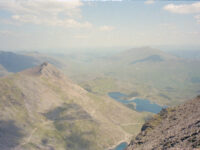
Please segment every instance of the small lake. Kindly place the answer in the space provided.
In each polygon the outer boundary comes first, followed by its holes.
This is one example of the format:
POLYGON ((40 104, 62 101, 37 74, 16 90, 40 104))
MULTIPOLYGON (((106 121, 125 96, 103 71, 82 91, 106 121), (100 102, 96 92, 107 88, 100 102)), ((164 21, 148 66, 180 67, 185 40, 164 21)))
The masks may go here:
POLYGON ((122 93, 118 92, 109 92, 108 95, 112 98, 119 102, 123 103, 124 104, 128 104, 133 102, 136 103, 136 110, 140 112, 146 111, 145 112, 159 113, 164 107, 161 106, 146 99, 137 98, 132 100, 126 100, 124 99, 128 97, 128 96, 122 93))
POLYGON ((124 142, 120 144, 113 150, 123 150, 129 145, 125 142, 124 142))

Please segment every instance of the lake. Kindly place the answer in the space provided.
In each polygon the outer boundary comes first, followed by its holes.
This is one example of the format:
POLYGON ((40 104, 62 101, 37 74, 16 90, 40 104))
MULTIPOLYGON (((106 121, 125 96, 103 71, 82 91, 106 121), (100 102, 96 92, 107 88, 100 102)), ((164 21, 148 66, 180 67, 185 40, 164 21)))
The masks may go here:
POLYGON ((144 112, 158 113, 163 109, 161 108, 165 108, 164 107, 152 102, 146 99, 137 98, 132 100, 125 100, 125 98, 129 97, 125 94, 118 92, 109 92, 108 95, 112 98, 119 102, 124 104, 128 104, 133 102, 136 103, 136 110, 140 112, 146 111, 144 112))
POLYGON ((123 150, 129 145, 125 142, 124 142, 120 144, 113 150, 123 150))
MULTIPOLYGON (((136 105, 136 110, 140 112, 146 111, 145 112, 159 113, 164 107, 152 102, 146 99, 137 98, 132 100, 124 100, 129 97, 125 94, 118 92, 109 92, 108 95, 112 98, 119 102, 124 104, 128 104, 134 102, 136 105)), ((125 142, 121 143, 113 150, 124 150, 127 146, 128 144, 125 142)))

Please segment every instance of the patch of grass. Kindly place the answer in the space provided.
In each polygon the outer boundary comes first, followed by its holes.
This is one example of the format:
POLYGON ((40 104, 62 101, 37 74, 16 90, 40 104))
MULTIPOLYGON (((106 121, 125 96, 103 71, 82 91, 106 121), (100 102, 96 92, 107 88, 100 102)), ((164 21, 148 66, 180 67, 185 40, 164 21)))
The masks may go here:
POLYGON ((142 124, 143 123, 134 125, 120 126, 128 133, 133 134, 131 135, 136 136, 140 131, 142 124))
POLYGON ((6 79, 1 79, 0 84, 0 98, 1 100, 0 107, 2 111, 8 110, 12 110, 12 112, 6 114, 9 115, 9 114, 11 115, 6 117, 14 118, 20 122, 20 121, 24 122, 26 119, 28 115, 23 99, 24 99, 24 95, 20 89, 16 86, 14 82, 14 78, 4 78, 6 79))
POLYGON ((97 78, 93 80, 85 83, 81 83, 80 85, 89 92, 96 93, 94 94, 106 95, 107 93, 116 89, 116 84, 114 79, 110 78, 97 78))
POLYGON ((49 79, 45 77, 42 77, 42 79, 45 85, 46 85, 54 91, 59 94, 63 93, 62 92, 61 87, 55 83, 51 83, 49 79))

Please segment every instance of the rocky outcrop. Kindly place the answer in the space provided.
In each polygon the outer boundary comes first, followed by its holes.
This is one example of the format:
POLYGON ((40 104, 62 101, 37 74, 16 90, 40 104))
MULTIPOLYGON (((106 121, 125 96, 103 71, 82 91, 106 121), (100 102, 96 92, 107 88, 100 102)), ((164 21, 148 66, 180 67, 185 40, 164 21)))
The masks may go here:
POLYGON ((145 123, 141 129, 141 131, 136 137, 134 140, 132 140, 127 149, 128 150, 132 150, 143 149, 141 150, 161 149, 165 150, 166 149, 191 149, 200 148, 200 96, 196 97, 196 98, 176 107, 172 108, 163 109, 160 113, 145 123))

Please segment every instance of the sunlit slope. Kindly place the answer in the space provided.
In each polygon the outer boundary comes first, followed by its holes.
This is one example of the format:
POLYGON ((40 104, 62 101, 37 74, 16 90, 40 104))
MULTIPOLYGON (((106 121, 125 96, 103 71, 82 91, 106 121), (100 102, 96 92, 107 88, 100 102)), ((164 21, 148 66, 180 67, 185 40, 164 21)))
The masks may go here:
POLYGON ((51 149, 68 150, 93 150, 104 149, 115 144, 120 141, 124 140, 133 135, 137 134, 142 123, 144 115, 131 110, 108 98, 100 97, 90 94, 82 88, 73 83, 58 70, 50 64, 45 63, 40 66, 6 77, 0 78, 0 128, 2 132, 0 134, 2 138, 0 138, 0 149, 9 150, 13 148, 17 150, 33 150, 38 149, 47 150, 51 149))

